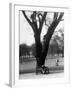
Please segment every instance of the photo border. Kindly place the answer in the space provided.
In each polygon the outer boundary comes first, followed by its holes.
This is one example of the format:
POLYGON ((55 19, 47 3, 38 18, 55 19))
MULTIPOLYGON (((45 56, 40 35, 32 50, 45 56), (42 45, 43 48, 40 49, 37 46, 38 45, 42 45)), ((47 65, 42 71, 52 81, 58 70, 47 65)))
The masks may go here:
POLYGON ((49 84, 64 83, 68 83, 70 82, 70 78, 69 74, 70 76, 69 65, 70 67, 69 60, 69 55, 68 57, 69 53, 69 48, 67 36, 68 32, 67 30, 69 26, 68 25, 69 20, 68 18, 70 11, 69 13, 69 8, 67 7, 57 7, 39 6, 33 5, 35 6, 31 5, 33 6, 29 5, 17 4, 10 3, 10 49, 11 47, 10 54, 10 75, 9 82, 11 87, 16 86, 21 86, 30 85, 28 86, 35 85, 45 85, 43 84, 47 85, 49 84), (54 78, 46 79, 48 78, 38 79, 29 79, 19 80, 19 25, 18 27, 19 23, 19 16, 17 15, 19 15, 18 11, 21 10, 36 10, 40 11, 38 10, 47 11, 45 10, 49 11, 53 10, 52 11, 64 12, 66 16, 64 17, 66 17, 65 22, 65 26, 64 33, 65 31, 64 40, 64 45, 65 43, 64 52, 65 52, 64 54, 64 58, 66 61, 64 63, 65 73, 64 78, 60 79, 62 78, 54 78), (34 83, 31 83, 32 82, 34 83))

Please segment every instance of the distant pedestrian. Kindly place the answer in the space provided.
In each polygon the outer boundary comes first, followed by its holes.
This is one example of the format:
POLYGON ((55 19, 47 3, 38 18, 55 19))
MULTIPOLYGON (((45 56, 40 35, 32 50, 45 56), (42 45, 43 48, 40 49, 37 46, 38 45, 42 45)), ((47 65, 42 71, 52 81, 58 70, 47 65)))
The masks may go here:
POLYGON ((57 59, 56 62, 56 66, 59 66, 59 59, 57 59))

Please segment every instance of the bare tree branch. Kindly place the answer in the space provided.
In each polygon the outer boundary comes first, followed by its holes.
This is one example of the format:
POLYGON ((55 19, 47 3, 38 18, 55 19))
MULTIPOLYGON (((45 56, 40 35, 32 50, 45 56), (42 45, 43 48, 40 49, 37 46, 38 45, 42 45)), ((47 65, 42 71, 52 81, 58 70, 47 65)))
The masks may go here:
POLYGON ((64 14, 64 12, 61 12, 59 16, 58 21, 62 21, 61 20, 64 14))
POLYGON ((44 35, 44 39, 48 40, 49 39, 50 40, 53 34, 55 29, 61 20, 64 14, 65 13, 60 13, 60 15, 58 19, 57 18, 58 15, 55 13, 54 14, 54 19, 52 23, 48 29, 48 30, 45 36, 44 35), (56 15, 56 16, 55 17, 55 15, 56 15))
POLYGON ((25 11, 22 11, 23 14, 25 18, 32 27, 32 23, 31 22, 25 13, 25 11))
POLYGON ((37 24, 35 20, 35 10, 31 16, 32 22, 30 20, 25 13, 25 11, 22 11, 23 14, 25 18, 28 22, 32 28, 35 34, 36 32, 37 34, 37 29, 36 31, 37 27, 37 24))
POLYGON ((40 23, 41 23, 43 15, 40 13, 38 13, 39 24, 40 23))
POLYGON ((53 20, 57 20, 58 14, 58 12, 54 12, 54 16, 53 20))
POLYGON ((41 22, 40 13, 39 15, 38 13, 39 25, 41 22))
POLYGON ((36 11, 33 11, 33 14, 31 15, 32 23, 36 22, 36 13, 37 15, 36 11))
POLYGON ((40 27, 39 25, 40 34, 43 26, 43 24, 44 23, 47 13, 48 12, 44 12, 44 15, 42 17, 42 21, 40 23, 40 27))

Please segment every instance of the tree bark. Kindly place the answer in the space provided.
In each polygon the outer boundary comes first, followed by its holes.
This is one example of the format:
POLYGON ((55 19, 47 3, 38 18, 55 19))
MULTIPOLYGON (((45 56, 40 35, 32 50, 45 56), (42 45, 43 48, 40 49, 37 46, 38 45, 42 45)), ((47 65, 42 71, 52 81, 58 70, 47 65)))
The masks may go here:
POLYGON ((36 57, 35 55, 36 59, 38 68, 39 67, 41 67, 41 62, 40 58, 42 51, 42 44, 40 40, 40 36, 39 33, 35 35, 34 34, 35 40, 36 52, 36 57))

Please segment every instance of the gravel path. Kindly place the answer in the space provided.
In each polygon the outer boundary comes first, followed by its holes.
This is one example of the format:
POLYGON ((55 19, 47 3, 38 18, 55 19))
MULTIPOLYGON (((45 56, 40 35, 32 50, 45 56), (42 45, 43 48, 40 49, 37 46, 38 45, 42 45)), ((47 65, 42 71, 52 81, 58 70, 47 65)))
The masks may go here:
POLYGON ((44 75, 46 74, 41 74, 37 75, 34 73, 25 74, 21 74, 19 77, 19 79, 37 79, 50 78, 60 78, 64 77, 64 73, 62 72, 60 73, 52 73, 48 74, 44 75))

